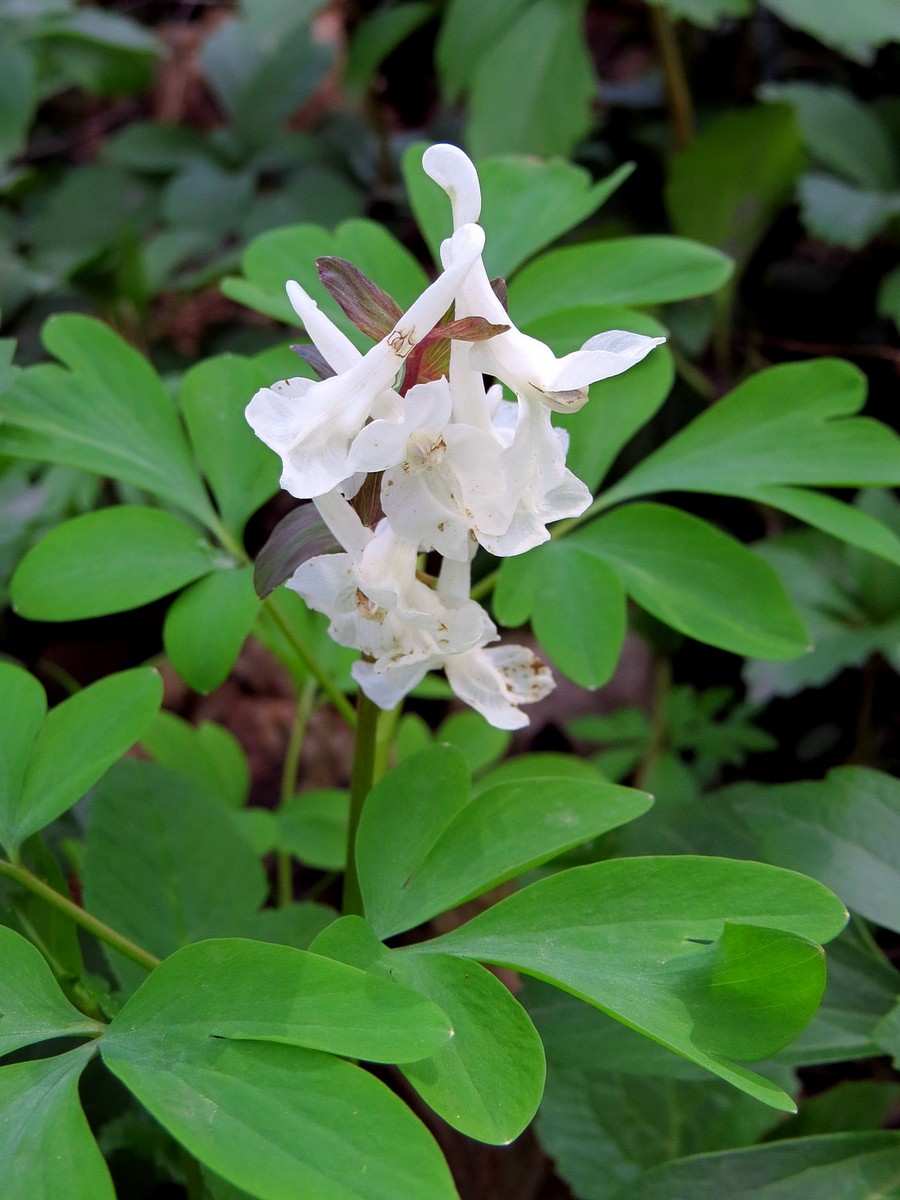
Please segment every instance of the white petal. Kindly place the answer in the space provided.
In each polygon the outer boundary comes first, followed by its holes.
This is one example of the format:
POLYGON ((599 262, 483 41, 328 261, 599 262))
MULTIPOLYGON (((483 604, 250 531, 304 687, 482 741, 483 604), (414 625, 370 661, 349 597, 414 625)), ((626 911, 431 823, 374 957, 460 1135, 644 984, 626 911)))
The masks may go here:
POLYGON ((359 660, 352 665, 351 674, 367 697, 381 709, 388 711, 396 707, 427 673, 428 664, 398 665, 380 672, 375 669, 374 664, 359 660))
POLYGON ((405 456, 409 432, 403 423, 386 420, 376 420, 365 426, 354 439, 348 455, 348 463, 354 471, 374 472, 383 471, 401 462, 405 456))
POLYGON ((479 257, 484 245, 484 232, 476 224, 464 224, 451 238, 451 251, 446 269, 421 295, 399 321, 385 340, 399 359, 405 359, 413 348, 440 320, 454 301, 462 283, 474 263, 479 257))
POLYGON ((620 374, 639 362, 655 347, 665 342, 665 338, 653 338, 622 331, 610 331, 591 338, 580 350, 565 356, 557 361, 558 370, 550 382, 549 391, 563 391, 580 388, 594 382, 620 374))
POLYGON ((448 144, 435 144, 423 153, 422 164, 425 173, 437 183, 449 196, 453 215, 454 228, 479 219, 481 208, 481 195, 478 176, 474 165, 461 149, 448 144))
POLYGON ((296 281, 291 280, 286 283, 286 290, 292 306, 299 317, 308 335, 329 364, 338 373, 355 365, 362 356, 360 352, 338 326, 324 313, 320 310, 317 304, 296 281))
POLYGON ((518 705, 536 702, 545 697, 555 686, 550 670, 525 647, 509 645, 474 649, 448 660, 445 664, 445 672, 451 687, 459 697, 482 714, 489 723, 498 728, 510 730, 521 728, 529 723, 528 719, 519 709, 518 705))
POLYGON ((372 538, 372 534, 363 525, 357 513, 336 488, 315 498, 314 503, 323 521, 346 552, 361 553, 372 538))

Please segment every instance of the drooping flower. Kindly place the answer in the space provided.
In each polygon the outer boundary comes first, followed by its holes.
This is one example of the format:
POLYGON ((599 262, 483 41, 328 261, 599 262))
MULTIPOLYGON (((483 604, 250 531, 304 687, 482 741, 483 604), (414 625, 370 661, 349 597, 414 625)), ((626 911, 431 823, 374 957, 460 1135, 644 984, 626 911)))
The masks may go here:
MULTIPOLYGON (((642 360, 662 339, 618 330, 597 334, 577 350, 558 359, 547 345, 511 326, 507 331, 472 347, 471 362, 477 369, 497 377, 521 398, 534 400, 560 412, 578 411, 588 399, 588 385, 619 374, 642 360)), ((447 144, 429 146, 423 157, 423 170, 443 188, 450 198, 455 229, 461 228, 465 222, 477 221, 481 206, 480 188, 475 167, 462 150, 447 144)), ((509 323, 509 317, 492 288, 480 257, 468 272, 457 299, 457 316, 478 315, 493 323, 509 323)), ((456 252, 451 238, 441 249, 445 267, 456 252)))
MULTIPOLYGON (((466 225, 455 232, 452 242, 453 261, 438 279, 421 295, 387 335, 368 352, 330 378, 317 381, 303 378, 288 379, 257 392, 246 409, 247 419, 259 437, 283 458, 282 487, 299 498, 315 497, 336 487, 353 472, 347 462, 348 449, 385 392, 390 392, 411 350, 436 324, 453 301, 463 279, 481 252, 485 236, 477 225, 466 225)), ((350 353, 321 320, 313 320, 314 305, 309 301, 310 332, 327 361, 329 352, 349 363, 350 353)), ((304 306, 305 295, 296 283, 291 288, 292 300, 304 306)))
POLYGON ((447 379, 441 379, 413 386, 404 398, 403 416, 399 421, 377 420, 367 425, 354 440, 348 459, 354 470, 384 473, 381 489, 382 507, 393 528, 404 538, 423 549, 434 548, 443 556, 468 562, 473 537, 480 541, 507 528, 511 519, 506 483, 501 466, 502 446, 492 434, 459 422, 451 423, 453 400, 447 379))

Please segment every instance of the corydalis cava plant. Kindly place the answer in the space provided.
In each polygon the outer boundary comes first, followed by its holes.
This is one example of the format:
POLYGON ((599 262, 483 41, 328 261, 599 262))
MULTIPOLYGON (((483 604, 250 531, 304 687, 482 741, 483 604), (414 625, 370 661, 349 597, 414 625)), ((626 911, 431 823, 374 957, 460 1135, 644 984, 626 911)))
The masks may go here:
POLYGON ((641 360, 662 340, 622 331, 602 332, 563 358, 514 327, 483 266, 480 187, 475 167, 462 151, 447 144, 428 148, 422 166, 449 196, 455 232, 441 247, 442 272, 406 313, 349 265, 330 260, 319 263, 322 280, 358 327, 379 340, 363 355, 296 282, 287 283, 288 296, 314 345, 312 356, 322 379, 291 378, 259 391, 247 407, 247 418, 257 435, 283 458, 282 486, 296 497, 311 500, 342 550, 303 561, 286 584, 330 619, 330 636, 364 655, 352 672, 363 692, 380 708, 392 708, 433 669, 443 669, 454 692, 498 728, 515 729, 529 722, 519 707, 543 698, 554 686, 550 672, 525 646, 497 645, 498 631, 485 610, 470 597, 470 566, 479 546, 497 556, 518 555, 549 539, 548 522, 581 515, 591 502, 590 491, 565 465, 567 436, 551 424, 551 411, 576 411, 587 401, 589 384, 618 374, 641 360), (417 571, 418 554, 433 551, 442 558, 436 579, 417 571), (379 502, 373 517, 361 500, 375 485, 379 502), (499 381, 486 390, 485 374, 499 381), (453 305, 454 321, 443 320, 453 305))

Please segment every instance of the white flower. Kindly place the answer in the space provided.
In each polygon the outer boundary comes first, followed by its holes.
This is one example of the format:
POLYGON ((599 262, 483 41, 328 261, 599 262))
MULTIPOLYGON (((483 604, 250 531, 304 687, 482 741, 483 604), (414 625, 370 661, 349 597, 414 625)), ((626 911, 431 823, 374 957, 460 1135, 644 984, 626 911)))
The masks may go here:
MULTIPOLYGON (((545 344, 512 326, 509 330, 472 347, 471 364, 483 372, 496 376, 520 397, 536 400, 559 412, 577 411, 588 400, 588 384, 619 374, 643 359, 653 348, 666 340, 617 330, 596 335, 577 350, 558 359, 545 344)), ((443 188, 450 198, 455 229, 479 218, 481 205, 480 188, 474 165, 462 151, 448 144, 430 146, 423 156, 423 170, 443 188)), ((457 316, 478 315, 493 323, 509 323, 509 317, 492 288, 480 257, 467 275, 457 300, 457 316)), ((445 267, 456 252, 451 238, 441 249, 445 267)))
MULTIPOLYGON (((460 698, 483 715, 488 722, 498 728, 511 730, 524 727, 530 722, 519 706, 540 701, 555 687, 551 672, 529 649, 516 645, 488 646, 498 638, 496 628, 485 612, 481 609, 484 629, 476 646, 450 654, 436 654, 429 660, 410 661, 357 662, 353 668, 353 676, 367 696, 378 706, 387 709, 395 707, 429 670, 443 668, 452 689, 460 698)), ((444 559, 437 592, 448 607, 465 601, 470 589, 470 564, 444 559)))
MULTIPOLYGON (((416 546, 399 538, 386 520, 381 522, 374 533, 360 525, 361 536, 353 535, 354 546, 349 552, 323 555, 305 561, 286 584, 303 597, 308 605, 330 617, 329 634, 340 644, 357 649, 370 658, 377 670, 422 664, 422 675, 432 662, 474 646, 484 638, 486 615, 480 605, 468 598, 446 600, 416 576, 416 546)), ((334 510, 339 507, 334 492, 328 502, 334 507, 325 520, 335 532, 334 510)))
POLYGON ((461 423, 451 423, 453 401, 448 381, 444 378, 413 386, 404 399, 404 409, 401 421, 374 420, 361 431, 351 446, 349 461, 354 470, 384 473, 381 489, 382 507, 397 534, 424 549, 434 548, 443 556, 468 562, 472 535, 480 541, 487 535, 503 533, 511 519, 506 483, 502 471, 502 446, 492 434, 461 423))
POLYGON ((312 327, 309 331, 323 354, 333 353, 346 366, 336 376, 318 381, 300 378, 286 380, 257 392, 246 409, 247 419, 259 437, 283 457, 282 486, 300 499, 318 496, 335 488, 353 472, 346 462, 350 444, 386 392, 390 391, 410 351, 436 324, 453 301, 463 278, 480 254, 485 239, 477 225, 465 225, 451 238, 453 261, 445 272, 423 293, 384 339, 353 363, 347 342, 333 337, 334 325, 313 317, 316 307, 295 283, 291 289, 291 300, 308 311, 312 327))

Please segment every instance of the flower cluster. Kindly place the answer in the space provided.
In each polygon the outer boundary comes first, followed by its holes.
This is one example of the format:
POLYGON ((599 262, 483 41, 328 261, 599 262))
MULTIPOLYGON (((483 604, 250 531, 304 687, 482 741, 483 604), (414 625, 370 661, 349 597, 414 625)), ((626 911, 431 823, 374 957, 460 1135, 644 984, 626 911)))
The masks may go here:
POLYGON ((442 272, 406 313, 341 260, 319 260, 323 280, 357 325, 380 339, 363 355, 296 282, 286 285, 292 303, 315 347, 310 355, 322 379, 291 378, 257 392, 247 408, 247 418, 257 435, 283 458, 282 486, 297 498, 310 499, 343 551, 303 561, 287 584, 315 609, 329 615, 332 638, 363 653, 352 673, 365 694, 383 709, 395 706, 430 670, 443 668, 454 692, 499 728, 514 729, 528 723, 519 706, 541 699, 554 687, 550 671, 524 646, 496 645, 497 629, 484 609, 470 597, 470 564, 479 545, 498 557, 520 554, 550 538, 546 523, 581 514, 591 502, 590 490, 565 467, 567 436, 551 424, 551 412, 577 411, 587 400, 590 383, 616 375, 642 360, 660 340, 622 331, 600 333, 575 352, 558 359, 545 344, 515 329, 483 265, 480 186, 474 166, 461 150, 440 144, 425 151, 423 169, 449 194, 455 232, 441 247, 442 272), (436 580, 418 571, 419 554, 434 551, 442 558, 436 580), (374 517, 360 500, 379 488, 374 517), (500 381, 486 390, 484 376, 500 381), (502 383, 516 399, 505 400, 502 383))

